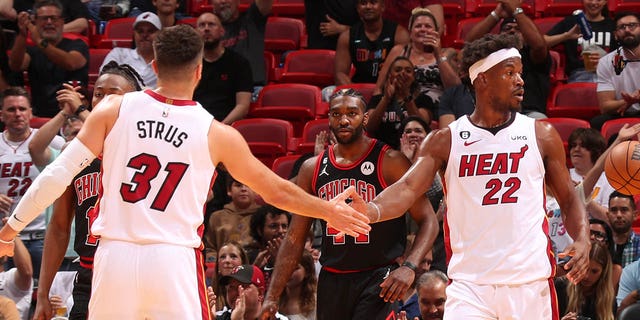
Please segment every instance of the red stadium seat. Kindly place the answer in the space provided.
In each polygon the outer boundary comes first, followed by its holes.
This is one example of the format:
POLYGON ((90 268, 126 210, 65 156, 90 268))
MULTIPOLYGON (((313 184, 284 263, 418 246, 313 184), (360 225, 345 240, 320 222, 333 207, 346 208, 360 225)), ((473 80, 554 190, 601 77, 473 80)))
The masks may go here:
POLYGON ((466 5, 466 0, 443 0, 442 3, 444 13, 445 21, 445 29, 442 35, 442 44, 443 48, 451 47, 455 38, 457 27, 457 22, 467 15, 467 13, 465 9, 466 5))
POLYGON ((315 86, 304 84, 299 84, 287 83, 285 84, 273 84, 263 87, 258 97, 258 100, 253 109, 249 112, 250 117, 263 118, 274 118, 287 120, 293 123, 296 138, 301 135, 305 122, 315 118, 320 105, 321 105, 321 92, 319 88, 315 86))
POLYGON ((194 28, 198 27, 197 26, 197 17, 191 17, 187 18, 181 19, 176 22, 178 24, 186 24, 191 26, 194 28))
POLYGON ((277 16, 294 17, 304 17, 305 11, 304 0, 275 0, 272 7, 273 14, 277 16))
MULTIPOLYGON (((493 0, 466 0, 466 9, 469 16, 479 17, 483 17, 487 15, 497 7, 497 1, 493 0)), ((532 18, 535 17, 535 0, 522 0, 521 7, 527 15, 532 18)))
POLYGON ((608 2, 609 10, 614 13, 623 12, 633 12, 637 13, 640 12, 640 2, 637 0, 609 0, 608 2))
POLYGON ((561 82, 566 82, 567 78, 565 71, 565 67, 563 58, 561 56, 558 52, 553 50, 549 50, 549 54, 552 59, 552 66, 550 70, 550 82, 552 86, 553 86, 561 82))
POLYGON ((51 118, 43 117, 39 117, 33 116, 30 121, 29 126, 32 128, 39 128, 50 120, 51 120, 51 118))
POLYGON ((93 85, 97 79, 100 71, 100 67, 104 61, 104 60, 107 55, 112 49, 97 49, 89 48, 89 55, 90 56, 89 63, 89 86, 93 85))
POLYGON ((552 17, 547 17, 537 18, 533 20, 535 25, 537 26, 541 34, 545 34, 550 30, 558 23, 564 19, 564 17, 554 16, 552 17))
POLYGON ((567 166, 572 166, 569 155, 568 144, 568 139, 570 135, 575 129, 580 128, 590 128, 589 122, 585 120, 572 118, 547 118, 540 120, 550 123, 558 132, 562 140, 565 152, 567 166))
POLYGON ((537 12, 538 16, 557 16, 564 17, 572 14, 574 10, 579 9, 583 9, 583 0, 535 0, 536 2, 535 8, 537 12))
POLYGON ((125 18, 121 18, 113 19, 108 21, 105 27, 104 33, 98 45, 99 48, 128 47, 131 47, 133 40, 133 28, 132 26, 136 18, 132 17, 127 17, 125 18))
POLYGON ((314 49, 312 50, 301 50, 289 52, 286 56, 284 66, 280 77, 279 82, 296 83, 304 83, 323 87, 334 84, 335 66, 335 51, 329 50, 314 49))
POLYGON ((277 81, 277 77, 276 72, 278 64, 277 64, 275 56, 272 52, 266 51, 264 51, 264 56, 263 54, 265 66, 266 80, 267 85, 268 84, 277 81))
MULTIPOLYGON (((457 25, 456 35, 453 42, 453 47, 455 48, 460 49, 464 46, 465 40, 464 40, 467 33, 477 24, 485 18, 482 17, 476 17, 464 19, 459 21, 457 25)), ((491 33, 498 33, 500 24, 496 24, 496 25, 491 31, 491 33)))
POLYGON ((316 135, 324 130, 329 131, 329 119, 316 119, 307 122, 304 127, 301 138, 294 152, 300 154, 310 153, 314 152, 316 135))
POLYGON ((289 155, 276 158, 274 161, 271 170, 284 179, 288 179, 292 171, 294 163, 300 158, 300 155, 289 155))
POLYGON ((293 126, 288 121, 277 119, 253 118, 255 119, 244 119, 236 121, 231 126, 239 131, 247 142, 252 153, 268 167, 271 168, 275 159, 288 154, 289 149, 288 145, 293 135, 293 126))
POLYGON ((276 59, 279 60, 279 56, 284 52, 293 50, 297 50, 301 48, 302 40, 305 35, 305 27, 303 21, 299 19, 283 17, 269 17, 267 21, 264 40, 265 50, 272 52, 277 56, 276 59))
POLYGON ((597 83, 584 83, 579 82, 575 83, 561 84, 554 87, 550 95, 547 105, 547 116, 551 118, 556 117, 565 117, 589 120, 595 116, 600 114, 600 110, 596 92, 597 83))
MULTIPOLYGON (((640 123, 640 118, 636 117, 632 117, 628 118, 624 118, 616 119, 609 120, 604 123, 601 128, 601 133, 607 142, 611 136, 618 133, 620 129, 625 124, 633 125, 639 123, 640 123)), ((634 140, 637 140, 637 137, 634 137, 634 140)))

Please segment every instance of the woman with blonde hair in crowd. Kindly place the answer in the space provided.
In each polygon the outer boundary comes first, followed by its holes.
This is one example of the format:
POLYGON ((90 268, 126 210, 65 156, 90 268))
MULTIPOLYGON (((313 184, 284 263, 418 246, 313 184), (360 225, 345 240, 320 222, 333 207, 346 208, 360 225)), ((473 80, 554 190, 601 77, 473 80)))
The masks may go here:
MULTIPOLYGON (((403 97, 407 103, 415 103, 418 108, 425 108, 429 110, 428 114, 423 118, 427 123, 436 118, 440 97, 445 89, 460 84, 460 79, 456 72, 447 61, 447 57, 441 45, 441 40, 436 19, 429 9, 419 7, 413 9, 409 22, 410 44, 394 46, 387 56, 378 77, 377 86, 373 97, 382 93, 391 62, 399 56, 407 57, 414 66, 415 78, 418 87, 417 94, 410 97, 403 97)), ((369 105, 378 105, 375 101, 369 105)), ((380 100, 384 97, 377 96, 380 100)))
POLYGON ((612 281, 612 261, 608 248, 598 242, 593 242, 590 252, 589 259, 589 268, 587 276, 578 284, 571 283, 564 277, 556 279, 556 287, 558 295, 559 310, 563 320, 591 319, 592 320, 614 320, 614 317, 616 305, 614 287, 612 281))

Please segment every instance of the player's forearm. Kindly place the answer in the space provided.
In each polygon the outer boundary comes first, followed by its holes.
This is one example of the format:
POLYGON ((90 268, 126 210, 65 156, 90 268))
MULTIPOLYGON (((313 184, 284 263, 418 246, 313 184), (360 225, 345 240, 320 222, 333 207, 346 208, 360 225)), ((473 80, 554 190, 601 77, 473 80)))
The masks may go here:
POLYGON ((372 201, 367 206, 367 215, 372 223, 380 222, 394 219, 405 214, 416 198, 415 194, 401 183, 395 183, 384 190, 372 201))
POLYGON ((588 221, 584 204, 579 202, 577 195, 575 195, 564 201, 566 203, 564 206, 560 203, 561 210, 563 217, 563 222, 572 239, 576 241, 590 241, 589 232, 588 221))

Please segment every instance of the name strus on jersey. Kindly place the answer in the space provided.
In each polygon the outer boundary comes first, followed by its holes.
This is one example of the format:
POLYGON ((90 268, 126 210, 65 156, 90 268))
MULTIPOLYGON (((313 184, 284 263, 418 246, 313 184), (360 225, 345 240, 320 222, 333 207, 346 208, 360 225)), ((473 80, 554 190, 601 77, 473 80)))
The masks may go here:
POLYGON ((334 180, 327 183, 318 188, 317 194, 319 198, 329 201, 349 187, 354 186, 359 196, 363 198, 366 203, 374 199, 376 195, 376 191, 375 186, 365 181, 354 179, 342 178, 344 179, 334 180))
POLYGON ((490 175, 500 174, 517 173, 519 169, 520 161, 525 155, 529 148, 526 144, 517 152, 490 153, 472 154, 468 154, 460 156, 459 177, 490 175))
POLYGON ((77 200, 77 205, 80 206, 86 200, 98 196, 98 194, 100 183, 100 172, 93 172, 84 175, 74 180, 74 188, 76 192, 77 200))
POLYGON ((177 148, 181 146, 188 137, 187 133, 172 125, 166 125, 164 122, 152 120, 147 120, 145 121, 138 121, 136 124, 138 132, 138 137, 142 139, 155 139, 162 140, 172 145, 177 148))

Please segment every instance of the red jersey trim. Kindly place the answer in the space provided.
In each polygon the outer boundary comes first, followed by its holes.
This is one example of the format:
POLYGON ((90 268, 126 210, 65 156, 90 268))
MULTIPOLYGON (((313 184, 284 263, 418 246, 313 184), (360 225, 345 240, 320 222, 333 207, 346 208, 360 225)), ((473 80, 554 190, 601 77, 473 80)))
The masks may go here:
POLYGON ((165 97, 156 92, 149 89, 146 89, 144 92, 154 99, 162 103, 171 105, 180 106, 195 106, 196 102, 192 100, 178 100, 165 97))

